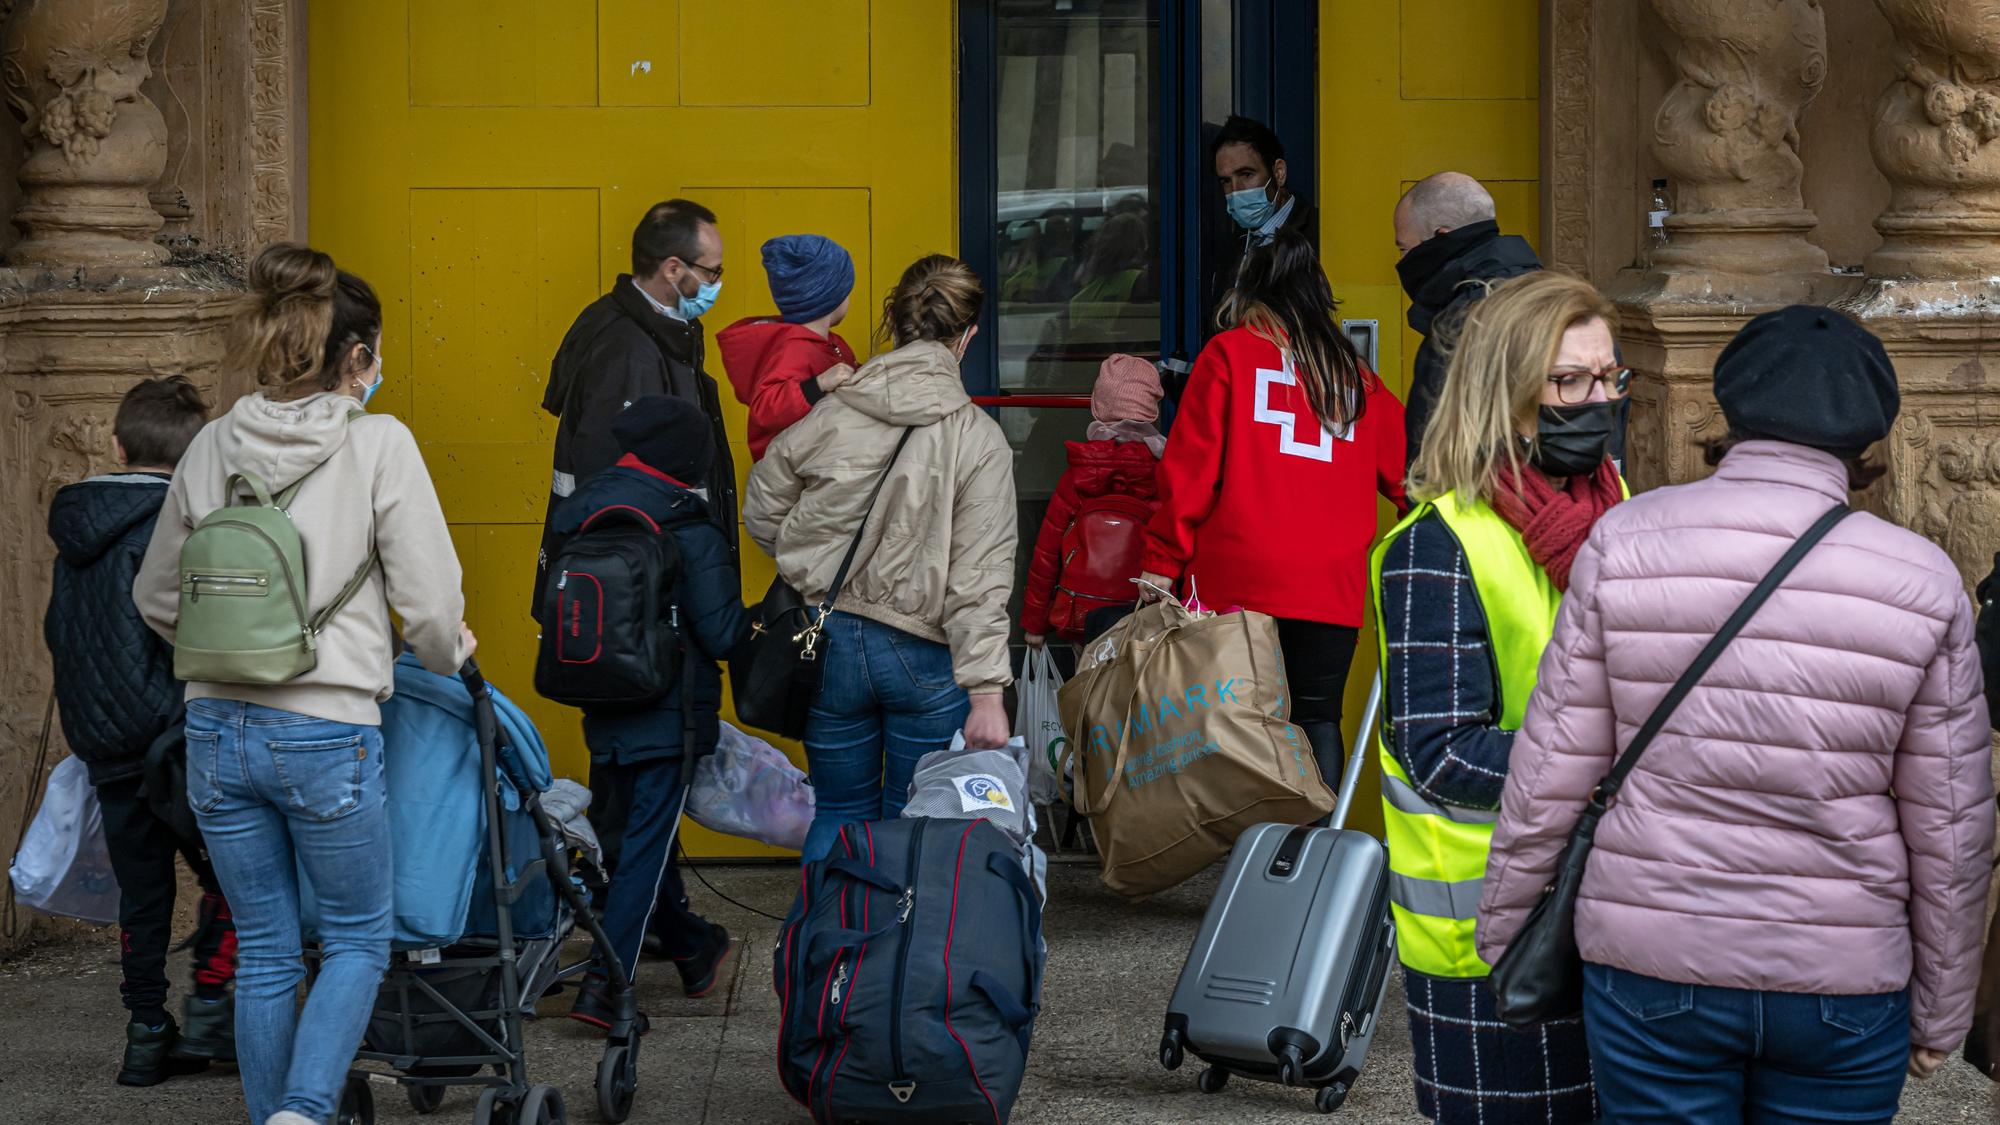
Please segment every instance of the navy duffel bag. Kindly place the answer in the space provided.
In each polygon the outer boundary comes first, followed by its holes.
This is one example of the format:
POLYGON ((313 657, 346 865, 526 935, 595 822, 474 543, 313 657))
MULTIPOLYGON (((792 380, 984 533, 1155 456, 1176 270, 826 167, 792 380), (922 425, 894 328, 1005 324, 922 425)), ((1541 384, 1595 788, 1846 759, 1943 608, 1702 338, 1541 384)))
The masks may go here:
POLYGON ((845 825, 828 859, 805 865, 800 896, 786 919, 774 956, 774 981, 781 1003, 778 1061, 783 1084, 820 1125, 919 1123, 926 1125, 1005 1125, 1022 1081, 1038 999, 1041 972, 1039 899, 1022 865, 1020 847, 989 822, 917 818, 845 825))

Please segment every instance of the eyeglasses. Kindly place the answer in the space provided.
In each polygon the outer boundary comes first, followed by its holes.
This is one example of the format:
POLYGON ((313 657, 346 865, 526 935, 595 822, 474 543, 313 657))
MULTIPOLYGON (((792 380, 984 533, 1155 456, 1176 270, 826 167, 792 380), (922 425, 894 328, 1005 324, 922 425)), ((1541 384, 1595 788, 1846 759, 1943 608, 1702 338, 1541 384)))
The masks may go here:
POLYGON ((1628 393, 1634 374, 1631 368, 1620 366, 1598 371, 1579 369, 1562 369, 1552 372, 1548 377, 1548 382, 1556 387, 1558 399, 1565 405, 1574 405, 1586 402, 1591 398, 1593 384, 1601 384, 1608 399, 1621 399, 1628 393))
POLYGON ((724 270, 723 266, 709 267, 684 259, 675 258, 689 268, 706 277, 708 283, 720 283, 724 270))

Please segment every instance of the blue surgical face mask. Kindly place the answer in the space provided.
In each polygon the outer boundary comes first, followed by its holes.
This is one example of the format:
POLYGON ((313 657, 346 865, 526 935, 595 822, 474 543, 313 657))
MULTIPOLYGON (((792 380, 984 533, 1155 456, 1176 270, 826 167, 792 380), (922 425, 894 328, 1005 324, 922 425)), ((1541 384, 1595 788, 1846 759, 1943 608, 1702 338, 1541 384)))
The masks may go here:
POLYGON ((1275 207, 1268 194, 1269 186, 1268 184, 1229 193, 1225 197, 1225 206, 1228 214, 1237 224, 1246 230, 1254 231, 1262 227, 1273 214, 1275 207))
POLYGON ((682 317, 688 320, 693 320, 702 316, 712 309, 718 298, 721 290, 721 282, 717 280, 700 284, 695 295, 691 297, 685 294, 680 295, 678 305, 682 317))
POLYGON ((365 408, 374 395, 382 386, 386 379, 386 372, 378 370, 378 377, 373 383, 363 387, 362 403, 365 408))

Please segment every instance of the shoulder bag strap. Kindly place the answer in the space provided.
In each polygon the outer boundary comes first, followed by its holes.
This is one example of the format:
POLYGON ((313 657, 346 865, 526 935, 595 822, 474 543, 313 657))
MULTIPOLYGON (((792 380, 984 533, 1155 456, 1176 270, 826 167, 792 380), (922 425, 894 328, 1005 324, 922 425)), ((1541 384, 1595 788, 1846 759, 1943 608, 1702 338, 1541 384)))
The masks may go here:
POLYGON ((1686 697, 1768 598, 1807 554, 1838 523, 1852 513, 1845 503, 1832 507, 1801 535, 1737 608, 1661 700, 1592 796, 1592 803, 1608 808, 1643 752, 1686 697))
POLYGON ((835 575, 831 586, 819 608, 816 618, 824 618, 836 601, 848 578, 866 530, 873 509, 890 473, 917 427, 911 426, 905 428, 888 461, 879 475, 862 514, 862 519, 835 575))

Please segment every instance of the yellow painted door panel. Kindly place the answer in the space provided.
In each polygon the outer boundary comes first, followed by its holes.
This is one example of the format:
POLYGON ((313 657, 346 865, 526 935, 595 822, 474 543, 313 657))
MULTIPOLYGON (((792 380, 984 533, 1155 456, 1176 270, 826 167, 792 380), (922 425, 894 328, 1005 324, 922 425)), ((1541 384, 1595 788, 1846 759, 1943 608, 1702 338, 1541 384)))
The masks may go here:
MULTIPOLYGON (((1406 326, 1407 303, 1397 278, 1391 214, 1398 197, 1414 182, 1436 171, 1457 170, 1476 176, 1492 190, 1503 231, 1539 240, 1538 0, 1321 0, 1319 177, 1322 259, 1344 317, 1378 320, 1380 373, 1401 398, 1406 396, 1419 337, 1406 326)), ((1348 752, 1373 752, 1358 726, 1378 650, 1370 628, 1359 643, 1345 710, 1348 752)), ((1353 826, 1381 832, 1376 772, 1369 771, 1355 806, 1353 826)), ((1383 530, 1394 522, 1383 504, 1383 530)))
MULTIPOLYGON (((649 204, 682 195, 718 212, 727 272, 720 304, 707 318, 710 371, 720 382, 740 473, 748 474, 743 418, 713 345, 713 333, 738 317, 772 313, 757 247, 781 233, 826 233, 854 254, 858 278, 846 336, 865 356, 884 285, 920 254, 956 246, 953 5, 945 0, 730 0, 342 0, 310 6, 310 240, 373 284, 384 301, 387 384, 374 404, 403 418, 417 434, 452 527, 483 667, 537 720, 561 773, 581 778, 588 771, 577 712, 541 701, 531 690, 536 631, 527 604, 548 490, 553 421, 540 407, 549 361, 573 317, 629 267, 629 234, 649 204)), ((768 855, 759 845, 690 829, 689 850, 704 855, 768 855)), ((745 540, 744 589, 754 601, 773 577, 771 562, 745 540)))

